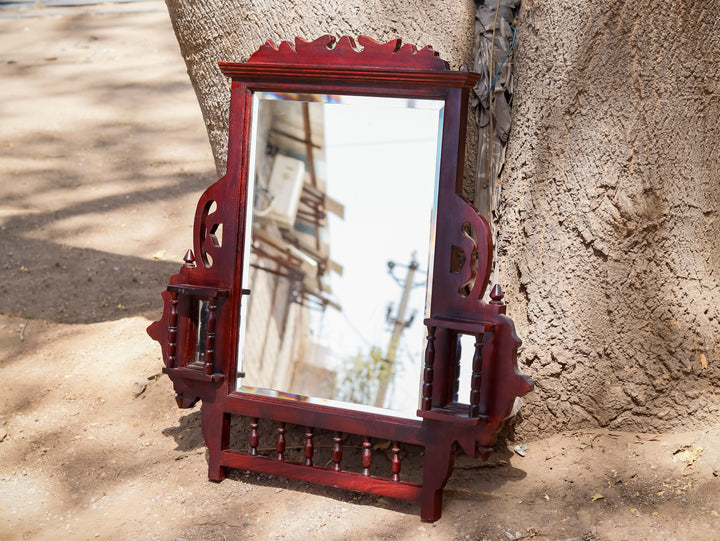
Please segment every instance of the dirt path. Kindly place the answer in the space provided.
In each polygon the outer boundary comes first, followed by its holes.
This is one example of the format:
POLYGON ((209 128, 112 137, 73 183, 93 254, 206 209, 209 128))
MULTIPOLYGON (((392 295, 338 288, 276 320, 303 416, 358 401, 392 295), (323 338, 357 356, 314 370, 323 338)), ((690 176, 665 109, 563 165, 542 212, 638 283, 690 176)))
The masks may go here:
POLYGON ((170 381, 156 376, 161 367, 158 347, 146 337, 144 328, 160 314, 160 293, 190 244, 192 215, 197 197, 216 177, 200 114, 162 2, 140 3, 0 12, 0 371, 0 539, 460 539, 716 539, 720 537, 720 427, 702 432, 656 435, 611 434, 603 430, 561 435, 528 444, 525 458, 502 447, 486 465, 460 457, 447 489, 443 519, 433 524, 420 522, 416 505, 238 471, 221 484, 208 483, 197 410, 181 411, 175 407, 170 381))

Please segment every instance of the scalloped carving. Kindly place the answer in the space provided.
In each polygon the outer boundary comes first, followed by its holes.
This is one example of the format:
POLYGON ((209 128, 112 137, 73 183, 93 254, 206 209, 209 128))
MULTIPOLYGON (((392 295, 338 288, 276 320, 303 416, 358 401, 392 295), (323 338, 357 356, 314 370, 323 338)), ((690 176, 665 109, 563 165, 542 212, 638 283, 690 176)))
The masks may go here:
POLYGON ((282 41, 277 47, 273 41, 269 40, 252 55, 248 62, 257 63, 315 65, 330 65, 347 66, 349 61, 353 68, 363 67, 443 71, 449 70, 448 64, 429 46, 419 49, 413 44, 403 44, 399 38, 385 43, 381 43, 367 36, 361 35, 357 37, 357 45, 354 39, 348 36, 343 36, 338 39, 331 35, 325 35, 310 42, 296 36, 294 45, 288 41, 282 41))

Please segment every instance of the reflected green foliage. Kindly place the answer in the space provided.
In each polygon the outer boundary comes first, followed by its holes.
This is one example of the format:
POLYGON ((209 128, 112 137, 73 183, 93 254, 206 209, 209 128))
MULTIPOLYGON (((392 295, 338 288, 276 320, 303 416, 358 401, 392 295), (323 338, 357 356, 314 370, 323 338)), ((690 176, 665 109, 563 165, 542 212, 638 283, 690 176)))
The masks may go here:
POLYGON ((371 347, 370 352, 360 352, 356 355, 347 359, 346 364, 348 368, 338 388, 337 394, 339 400, 362 404, 371 404, 376 396, 381 378, 391 374, 391 365, 384 357, 379 347, 371 347))

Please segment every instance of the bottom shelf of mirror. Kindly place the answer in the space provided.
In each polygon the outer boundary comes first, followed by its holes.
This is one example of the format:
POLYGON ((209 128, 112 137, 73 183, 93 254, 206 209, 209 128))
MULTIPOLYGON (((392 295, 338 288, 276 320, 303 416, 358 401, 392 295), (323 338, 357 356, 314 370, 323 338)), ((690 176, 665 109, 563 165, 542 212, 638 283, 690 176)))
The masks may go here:
POLYGON ((220 373, 205 374, 204 372, 198 369, 183 367, 171 368, 163 367, 162 372, 170 376, 174 381, 176 378, 204 382, 222 382, 225 378, 224 374, 220 373))
POLYGON ((429 410, 417 410, 417 416, 422 418, 431 419, 444 422, 457 423, 470 426, 477 426, 488 421, 490 416, 481 414, 473 417, 469 416, 469 411, 470 405, 459 403, 451 403, 443 407, 434 407, 429 410))

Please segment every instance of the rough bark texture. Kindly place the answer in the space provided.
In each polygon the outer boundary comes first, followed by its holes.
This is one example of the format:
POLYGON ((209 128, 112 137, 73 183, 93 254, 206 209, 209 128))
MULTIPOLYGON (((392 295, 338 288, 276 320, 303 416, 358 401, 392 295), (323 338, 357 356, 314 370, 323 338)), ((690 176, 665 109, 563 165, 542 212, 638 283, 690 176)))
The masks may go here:
POLYGON ((720 2, 652 0, 637 3, 596 0, 525 1, 521 8, 517 35, 515 105, 503 181, 499 250, 502 282, 511 303, 509 312, 518 322, 525 344, 522 356, 537 385, 518 431, 523 436, 587 425, 648 431, 695 427, 717 421, 720 362, 720 185, 720 2))
MULTIPOLYGON (((478 5, 476 13, 474 71, 482 75, 472 94, 471 103, 474 110, 478 129, 477 139, 470 144, 471 148, 477 148, 477 176, 474 185, 474 204, 480 214, 489 221, 494 243, 497 238, 496 225, 500 204, 501 185, 499 178, 504 164, 506 148, 511 126, 513 89, 513 53, 516 31, 514 20, 520 5, 520 0, 502 0, 478 5)), ((490 282, 498 283, 497 253, 494 249, 490 282)))
MULTIPOLYGON (((366 0, 328 0, 321 2, 298 2, 294 0, 212 1, 166 0, 173 26, 204 116, 219 176, 225 173, 229 108, 229 83, 216 66, 218 61, 243 61, 270 38, 277 44, 283 40, 293 41, 296 36, 313 39, 325 34, 357 36, 362 33, 382 42, 400 37, 404 42, 421 46, 430 45, 455 69, 473 64, 473 30, 475 6, 472 0, 434 1, 366 0)), ((467 185, 466 191, 471 197, 475 189, 467 185)), ((470 155, 467 162, 474 170, 474 161, 470 155)))
POLYGON ((502 0, 498 2, 490 2, 478 6, 476 14, 475 38, 475 54, 473 70, 483 76, 474 89, 472 104, 478 110, 477 119, 479 127, 477 160, 478 164, 474 201, 479 213, 490 221, 498 206, 498 179, 504 163, 506 146, 511 126, 511 107, 513 91, 513 64, 512 47, 514 43, 514 30, 513 21, 521 0, 502 0))

